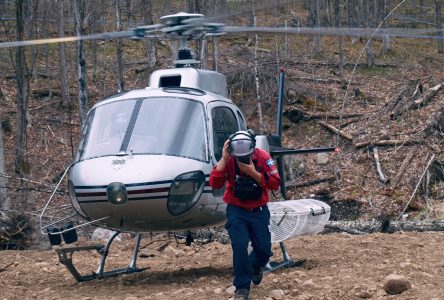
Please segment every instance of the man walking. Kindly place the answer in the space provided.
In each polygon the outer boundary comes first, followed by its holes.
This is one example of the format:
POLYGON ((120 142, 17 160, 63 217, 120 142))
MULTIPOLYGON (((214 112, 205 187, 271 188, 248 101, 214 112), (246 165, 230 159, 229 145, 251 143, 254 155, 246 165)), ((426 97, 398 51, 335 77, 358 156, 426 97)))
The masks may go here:
POLYGON ((263 274, 263 269, 273 254, 271 250, 271 238, 269 230, 270 214, 267 205, 269 201, 269 190, 277 190, 280 186, 280 178, 270 155, 265 150, 255 148, 255 135, 250 131, 238 131, 229 138, 224 144, 222 152, 222 157, 210 175, 210 184, 213 189, 221 189, 226 182, 226 190, 223 198, 227 204, 227 222, 225 226, 230 236, 233 253, 233 269, 234 275, 233 284, 236 288, 236 299, 248 299, 251 282, 256 285, 260 284, 263 274), (248 244, 251 239, 253 251, 248 255, 248 244))

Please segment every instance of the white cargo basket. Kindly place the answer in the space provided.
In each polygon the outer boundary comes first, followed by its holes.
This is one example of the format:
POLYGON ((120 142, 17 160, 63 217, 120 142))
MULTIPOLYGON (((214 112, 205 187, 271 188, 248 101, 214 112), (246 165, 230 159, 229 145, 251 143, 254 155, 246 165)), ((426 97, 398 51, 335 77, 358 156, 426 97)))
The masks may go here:
POLYGON ((318 200, 312 199, 303 199, 299 200, 290 200, 275 202, 269 202, 268 205, 271 217, 270 224, 271 238, 273 242, 281 242, 294 237, 303 235, 314 234, 322 231, 325 225, 329 219, 331 210, 330 206, 318 200))

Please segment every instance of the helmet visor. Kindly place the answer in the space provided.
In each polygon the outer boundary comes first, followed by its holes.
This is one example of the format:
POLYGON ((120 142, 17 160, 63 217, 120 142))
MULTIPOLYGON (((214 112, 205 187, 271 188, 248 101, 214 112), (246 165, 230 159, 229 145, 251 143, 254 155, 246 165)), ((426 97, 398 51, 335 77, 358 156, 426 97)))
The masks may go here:
POLYGON ((232 150, 231 154, 237 157, 246 156, 250 156, 253 152, 253 145, 251 140, 249 139, 237 139, 239 140, 235 140, 231 141, 231 146, 232 150))

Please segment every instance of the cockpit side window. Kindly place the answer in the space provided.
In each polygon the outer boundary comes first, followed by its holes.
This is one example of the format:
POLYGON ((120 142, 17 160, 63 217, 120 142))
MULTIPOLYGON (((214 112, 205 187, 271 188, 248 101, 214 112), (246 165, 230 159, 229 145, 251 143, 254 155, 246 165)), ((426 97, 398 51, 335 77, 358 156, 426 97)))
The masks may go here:
POLYGON ((238 123, 235 115, 233 111, 228 107, 216 107, 212 109, 213 136, 214 150, 214 154, 217 161, 220 160, 224 143, 228 138, 232 134, 239 130, 238 123))

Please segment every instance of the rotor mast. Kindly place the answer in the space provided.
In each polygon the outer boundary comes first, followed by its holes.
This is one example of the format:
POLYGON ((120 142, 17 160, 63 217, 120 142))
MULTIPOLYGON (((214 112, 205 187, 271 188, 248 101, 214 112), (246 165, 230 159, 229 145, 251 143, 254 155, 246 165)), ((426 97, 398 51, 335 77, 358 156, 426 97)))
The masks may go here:
POLYGON ((178 38, 179 42, 179 48, 177 54, 177 60, 174 61, 175 67, 178 68, 189 66, 195 66, 200 64, 200 61, 194 59, 192 51, 187 45, 188 40, 204 38, 205 34, 201 21, 204 16, 201 14, 180 12, 176 14, 161 17, 160 20, 165 26, 162 30, 168 38, 178 38))

